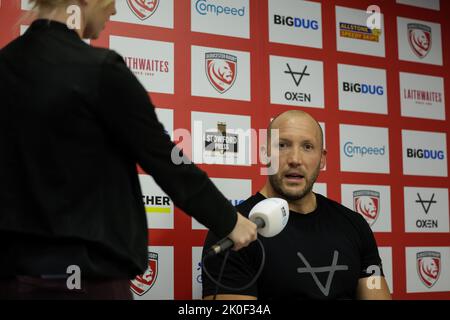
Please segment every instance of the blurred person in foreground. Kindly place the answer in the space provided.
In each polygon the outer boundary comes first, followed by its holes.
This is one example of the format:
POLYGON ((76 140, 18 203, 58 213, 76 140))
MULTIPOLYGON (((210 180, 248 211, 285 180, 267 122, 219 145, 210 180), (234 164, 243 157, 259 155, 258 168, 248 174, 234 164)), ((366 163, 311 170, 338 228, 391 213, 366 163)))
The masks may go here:
POLYGON ((117 53, 111 50, 91 47, 81 38, 96 39, 111 16, 116 13, 115 0, 31 0, 37 18, 23 35, 0 50, 0 92, 2 99, 0 107, 0 244, 2 250, 0 265, 0 299, 131 299, 129 280, 144 273, 148 266, 148 227, 136 165, 140 165, 172 199, 177 206, 206 226, 219 237, 229 236, 234 242, 234 249, 238 250, 256 239, 256 225, 243 217, 217 189, 206 175, 186 158, 182 165, 174 165, 170 153, 180 154, 158 120, 148 94, 117 53), (74 287, 67 285, 73 269, 81 272, 81 286, 74 287), (74 8, 79 8, 81 23, 79 28, 72 28, 73 17, 68 14, 74 8))

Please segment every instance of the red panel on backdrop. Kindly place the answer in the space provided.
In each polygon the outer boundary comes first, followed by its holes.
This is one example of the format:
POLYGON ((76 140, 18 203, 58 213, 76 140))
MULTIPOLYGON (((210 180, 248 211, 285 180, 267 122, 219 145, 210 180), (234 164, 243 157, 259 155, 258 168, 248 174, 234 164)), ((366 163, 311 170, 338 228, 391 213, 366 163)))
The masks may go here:
MULTIPOLYGON (((440 1, 440 11, 399 4, 395 0, 377 1, 384 16, 384 54, 364 54, 353 52, 337 41, 336 26, 337 14, 345 16, 337 7, 351 8, 365 11, 374 1, 344 0, 312 1, 321 5, 322 48, 313 45, 291 44, 270 41, 269 0, 250 0, 249 39, 191 31, 191 1, 173 1, 173 27, 160 22, 151 25, 111 21, 99 39, 91 43, 96 46, 112 47, 111 41, 119 42, 126 38, 152 40, 152 46, 161 44, 161 51, 169 43, 173 44, 173 63, 175 69, 172 87, 150 92, 154 105, 173 110, 173 129, 184 128, 191 130, 193 112, 250 117, 250 127, 257 130, 266 128, 270 118, 285 110, 299 108, 308 112, 325 125, 326 146, 328 151, 327 169, 321 173, 318 182, 326 183, 327 196, 340 202, 345 203, 346 192, 356 185, 388 186, 390 191, 390 213, 388 225, 374 230, 379 247, 387 247, 392 270, 393 297, 400 299, 449 299, 449 292, 417 291, 414 284, 408 284, 406 259, 417 254, 423 266, 428 256, 419 253, 415 248, 440 247, 450 248, 450 234, 448 228, 448 193, 449 183, 447 174, 418 174, 403 159, 408 136, 416 131, 450 134, 448 115, 431 117, 408 115, 401 105, 401 96, 406 94, 401 81, 411 73, 443 78, 445 98, 443 105, 449 105, 450 89, 450 48, 449 44, 450 24, 445 13, 450 12, 450 1, 440 1), (250 76, 249 99, 237 95, 224 100, 217 92, 196 95, 192 77, 196 70, 192 60, 197 48, 220 48, 231 52, 250 53, 250 76), (323 67, 323 107, 307 106, 294 106, 279 102, 271 95, 271 57, 279 57, 319 61, 323 67), (359 130, 355 127, 388 128, 386 142, 389 146, 388 171, 381 167, 378 171, 346 169, 341 152, 345 130, 359 130), (343 105, 346 96, 339 90, 341 83, 340 69, 348 66, 356 70, 360 67, 371 68, 373 75, 385 73, 386 112, 353 110, 343 105), (442 64, 418 63, 412 58, 399 59, 400 43, 398 39, 401 23, 398 17, 425 21, 440 24, 442 47, 442 64), (433 188, 447 192, 447 229, 440 232, 419 233, 409 225, 405 213, 407 206, 404 195, 415 192, 415 188, 433 188)), ((191 219, 175 209, 172 228, 152 228, 149 237, 150 246, 173 247, 173 299, 191 299, 193 295, 193 248, 202 246, 206 230, 193 230, 191 219)), ((257 192, 262 186, 266 178, 259 174, 260 164, 256 163, 249 166, 230 166, 207 164, 199 164, 212 178, 251 179, 251 192, 257 192)), ((0 8, 0 48, 20 34, 20 25, 30 21, 19 21, 24 14, 20 0, 2 0, 0 8)), ((418 57, 429 49, 426 45, 436 46, 436 34, 430 35, 428 28, 408 22, 408 35, 413 39, 409 42, 418 57), (425 36, 422 40, 416 33, 425 36), (414 45, 414 40, 423 41, 414 45)), ((444 139, 444 149, 448 150, 448 141, 444 139)), ((445 168, 450 163, 445 155, 445 168)))

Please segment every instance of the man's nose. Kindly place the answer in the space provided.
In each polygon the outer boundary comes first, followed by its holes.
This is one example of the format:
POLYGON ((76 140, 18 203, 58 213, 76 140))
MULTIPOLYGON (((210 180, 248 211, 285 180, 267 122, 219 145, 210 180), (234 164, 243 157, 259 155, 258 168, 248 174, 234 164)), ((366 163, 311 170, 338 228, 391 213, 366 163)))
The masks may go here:
POLYGON ((302 164, 302 154, 300 148, 292 148, 288 156, 288 164, 291 166, 298 166, 302 164))

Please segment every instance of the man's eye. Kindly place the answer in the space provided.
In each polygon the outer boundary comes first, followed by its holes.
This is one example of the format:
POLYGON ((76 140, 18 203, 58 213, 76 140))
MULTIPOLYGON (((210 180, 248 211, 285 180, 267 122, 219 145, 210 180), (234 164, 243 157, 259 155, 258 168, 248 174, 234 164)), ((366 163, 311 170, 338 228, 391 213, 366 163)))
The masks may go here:
POLYGON ((304 145, 305 150, 312 150, 313 149, 313 145, 309 144, 305 144, 307 145, 304 145))

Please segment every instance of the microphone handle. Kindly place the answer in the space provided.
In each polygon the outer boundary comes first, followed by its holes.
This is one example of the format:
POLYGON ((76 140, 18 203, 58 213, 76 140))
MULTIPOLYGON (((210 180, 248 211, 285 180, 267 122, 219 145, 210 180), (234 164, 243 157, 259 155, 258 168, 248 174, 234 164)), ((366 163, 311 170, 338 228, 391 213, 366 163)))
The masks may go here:
MULTIPOLYGON (((221 252, 223 252, 233 247, 234 245, 233 241, 232 240, 228 238, 224 238, 211 247, 212 248, 208 251, 208 255, 212 256, 221 252)), ((257 217, 251 221, 256 224, 258 229, 264 227, 265 225, 265 221, 261 218, 257 217)))

